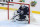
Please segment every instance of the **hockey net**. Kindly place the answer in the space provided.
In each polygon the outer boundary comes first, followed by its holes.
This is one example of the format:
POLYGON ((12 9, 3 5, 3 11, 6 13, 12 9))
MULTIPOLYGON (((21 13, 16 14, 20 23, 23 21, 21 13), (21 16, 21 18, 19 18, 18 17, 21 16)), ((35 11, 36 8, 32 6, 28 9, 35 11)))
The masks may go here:
POLYGON ((21 5, 25 4, 25 6, 29 7, 29 24, 30 22, 30 5, 25 3, 20 3, 12 2, 8 2, 8 20, 10 20, 14 15, 15 14, 14 11, 18 10, 21 5))

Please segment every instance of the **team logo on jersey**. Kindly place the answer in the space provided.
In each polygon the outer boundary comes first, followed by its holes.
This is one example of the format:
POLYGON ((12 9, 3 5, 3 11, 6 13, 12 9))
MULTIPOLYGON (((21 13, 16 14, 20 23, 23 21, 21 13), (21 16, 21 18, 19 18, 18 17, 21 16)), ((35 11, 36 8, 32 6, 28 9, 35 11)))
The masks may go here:
POLYGON ((32 7, 36 7, 35 6, 37 2, 36 1, 32 1, 31 4, 32 7))

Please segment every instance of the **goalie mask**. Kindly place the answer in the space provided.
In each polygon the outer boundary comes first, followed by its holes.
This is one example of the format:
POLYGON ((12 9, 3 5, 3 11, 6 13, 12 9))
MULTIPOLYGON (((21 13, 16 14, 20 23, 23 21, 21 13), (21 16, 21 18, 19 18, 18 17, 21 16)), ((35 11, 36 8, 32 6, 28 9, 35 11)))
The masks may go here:
POLYGON ((22 7, 23 10, 25 7, 25 5, 20 6, 22 7))

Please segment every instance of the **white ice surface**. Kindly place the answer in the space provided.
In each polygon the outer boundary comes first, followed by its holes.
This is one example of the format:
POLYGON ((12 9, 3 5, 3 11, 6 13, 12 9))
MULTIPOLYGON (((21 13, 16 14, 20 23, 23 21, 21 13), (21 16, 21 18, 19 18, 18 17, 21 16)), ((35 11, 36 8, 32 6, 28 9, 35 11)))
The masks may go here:
MULTIPOLYGON (((0 10, 0 27, 40 27, 40 14, 33 14, 33 16, 34 16, 36 20, 36 24, 32 23, 33 24, 19 24, 15 22, 16 23, 9 21, 8 20, 8 11, 6 10, 0 10)), ((12 12, 10 13, 10 17, 14 16, 13 15, 12 13, 11 15, 12 12)))
POLYGON ((22 24, 14 23, 10 21, 0 21, 0 27, 40 27, 40 25, 28 24, 22 24))
POLYGON ((3 21, 8 20, 8 11, 6 10, 1 10, 0 8, 0 21, 3 21))
MULTIPOLYGON (((32 15, 33 18, 34 16, 35 22, 33 22, 33 24, 40 24, 40 14, 36 14, 32 13, 33 17, 32 15)), ((31 23, 31 24, 32 24, 32 23, 31 23)))

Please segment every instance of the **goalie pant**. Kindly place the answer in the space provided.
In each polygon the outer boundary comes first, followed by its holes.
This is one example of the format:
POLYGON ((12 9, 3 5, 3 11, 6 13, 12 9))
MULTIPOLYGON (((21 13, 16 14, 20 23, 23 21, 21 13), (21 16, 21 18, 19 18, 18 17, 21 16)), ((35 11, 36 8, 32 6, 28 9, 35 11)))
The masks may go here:
POLYGON ((21 14, 19 14, 19 19, 25 19, 27 17, 23 15, 29 15, 29 8, 25 6, 26 7, 22 9, 22 6, 20 6, 19 10, 16 12, 21 14), (21 12, 22 11, 24 12, 21 12))

